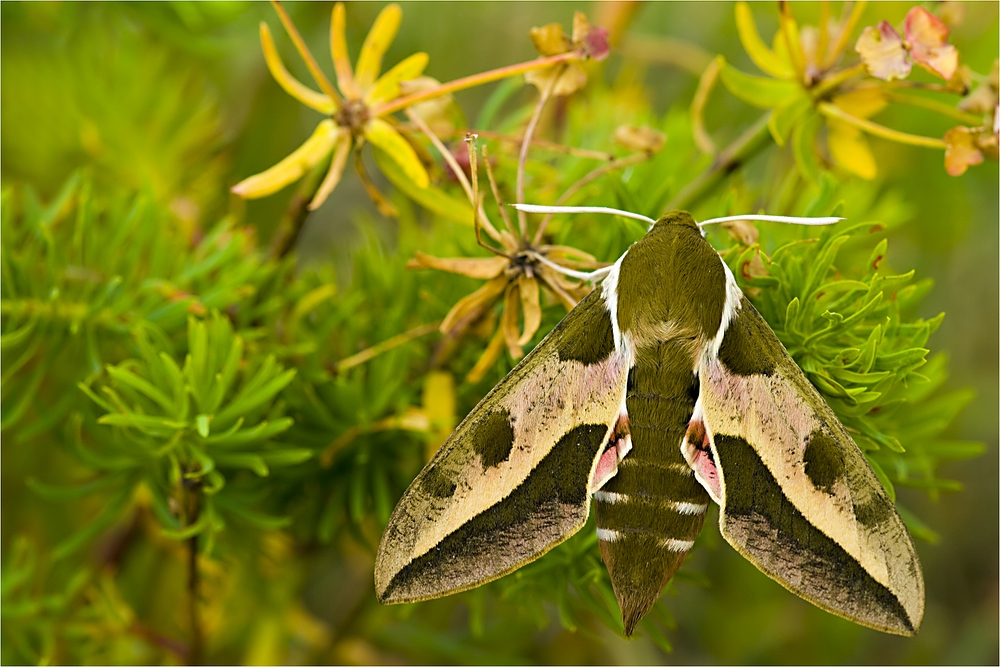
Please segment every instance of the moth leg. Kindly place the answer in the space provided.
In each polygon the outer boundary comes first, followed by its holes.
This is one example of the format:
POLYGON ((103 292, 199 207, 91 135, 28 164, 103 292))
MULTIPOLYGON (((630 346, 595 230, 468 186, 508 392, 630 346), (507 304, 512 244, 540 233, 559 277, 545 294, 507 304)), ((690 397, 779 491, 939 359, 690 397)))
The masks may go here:
POLYGON ((627 411, 623 402, 622 409, 614 426, 610 432, 603 452, 597 464, 590 486, 590 492, 593 493, 598 490, 617 473, 618 464, 632 448, 631 438, 627 411))
POLYGON ((696 479, 702 485, 717 504, 722 505, 722 492, 719 473, 712 449, 711 439, 703 419, 700 398, 696 405, 681 445, 682 455, 694 471, 696 479))

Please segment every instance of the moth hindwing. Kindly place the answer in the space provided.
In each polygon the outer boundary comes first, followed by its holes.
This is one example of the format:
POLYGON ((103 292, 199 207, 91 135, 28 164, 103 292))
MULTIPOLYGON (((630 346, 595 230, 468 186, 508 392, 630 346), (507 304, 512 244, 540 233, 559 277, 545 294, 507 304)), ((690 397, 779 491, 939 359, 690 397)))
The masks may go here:
POLYGON ((542 555, 584 525, 593 494, 600 548, 620 605, 626 634, 630 634, 682 562, 701 528, 710 498, 720 505, 720 528, 724 538, 760 570, 796 594, 835 614, 888 633, 913 634, 923 614, 923 579, 912 542, 894 506, 850 436, 741 291, 729 271, 688 214, 676 211, 660 219, 614 266, 601 289, 584 299, 468 416, 402 496, 379 546, 375 576, 381 602, 408 602, 441 596, 491 581, 542 555))

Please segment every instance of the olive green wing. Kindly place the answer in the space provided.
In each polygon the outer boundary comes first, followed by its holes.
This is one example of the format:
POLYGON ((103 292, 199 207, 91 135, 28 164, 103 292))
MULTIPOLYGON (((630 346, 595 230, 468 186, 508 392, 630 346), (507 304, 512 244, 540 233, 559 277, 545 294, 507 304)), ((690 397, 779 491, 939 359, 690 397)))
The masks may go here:
POLYGON ((602 456, 614 445, 613 430, 624 401, 629 362, 615 350, 611 317, 598 290, 587 297, 472 410, 404 493, 390 519, 379 546, 375 570, 376 593, 382 603, 411 602, 466 590, 504 575, 537 558, 578 530, 587 520, 591 492, 602 456))
POLYGON ((700 394, 695 413, 703 422, 710 449, 693 467, 721 508, 720 525, 724 537, 763 572, 802 597, 835 614, 882 631, 912 636, 921 624, 924 604, 924 587, 920 565, 911 539, 893 504, 854 441, 745 296, 741 296, 715 355, 709 349, 699 366, 700 394), (717 481, 710 480, 714 465, 717 481))

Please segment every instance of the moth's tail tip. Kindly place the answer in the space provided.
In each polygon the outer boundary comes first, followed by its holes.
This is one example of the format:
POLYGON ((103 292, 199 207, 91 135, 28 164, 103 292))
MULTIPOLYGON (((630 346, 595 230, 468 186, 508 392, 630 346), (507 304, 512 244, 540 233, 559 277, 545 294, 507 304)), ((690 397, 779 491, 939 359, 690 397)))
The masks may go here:
POLYGON ((638 604, 630 604, 620 599, 619 603, 622 609, 622 617, 624 629, 624 633, 627 638, 632 636, 638 624, 649 610, 655 601, 655 597, 648 605, 643 601, 638 604))

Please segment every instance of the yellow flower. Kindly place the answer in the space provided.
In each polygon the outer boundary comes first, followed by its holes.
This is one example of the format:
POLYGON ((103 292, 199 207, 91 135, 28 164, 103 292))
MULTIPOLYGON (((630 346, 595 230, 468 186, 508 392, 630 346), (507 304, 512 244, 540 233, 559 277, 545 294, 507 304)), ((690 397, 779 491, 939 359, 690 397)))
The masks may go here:
MULTIPOLYGON (((908 12, 904 40, 887 21, 863 30, 853 47, 860 57, 859 63, 838 66, 863 13, 864 2, 846 6, 841 21, 834 20, 826 3, 820 4, 820 26, 799 26, 792 17, 790 3, 780 4, 779 29, 770 48, 757 31, 749 4, 739 1, 735 7, 738 36, 751 60, 769 77, 752 76, 735 69, 719 56, 702 77, 703 98, 717 77, 735 96, 752 105, 770 110, 767 127, 778 146, 789 144, 803 177, 819 184, 822 170, 816 146, 822 125, 827 126, 826 141, 831 158, 844 170, 869 180, 877 175, 877 164, 867 135, 871 135, 909 145, 950 150, 949 173, 957 173, 978 156, 965 133, 955 133, 943 139, 907 134, 868 119, 893 102, 925 107, 974 126, 978 118, 938 101, 906 94, 904 88, 920 86, 906 81, 914 62, 948 81, 937 90, 962 93, 965 89, 968 75, 958 65, 958 51, 946 42, 948 32, 943 22, 919 6, 908 12), (861 80, 868 74, 876 80, 861 80)), ((694 112, 699 144, 709 151, 713 147, 704 134, 700 103, 694 112)), ((988 141, 988 127, 970 128, 970 132, 988 141)))
POLYGON ((260 36, 265 59, 270 73, 286 92, 307 106, 330 117, 320 122, 306 142, 278 164, 233 186, 232 191, 241 197, 252 199, 268 196, 297 180, 332 153, 330 167, 308 208, 315 210, 324 202, 339 182, 352 146, 359 149, 365 141, 380 149, 396 163, 410 181, 419 188, 427 188, 429 177, 413 148, 388 121, 372 113, 372 108, 401 96, 400 83, 420 77, 429 60, 427 54, 422 52, 411 55, 379 77, 382 59, 398 30, 402 12, 398 5, 390 4, 381 11, 366 38, 354 71, 348 55, 345 33, 345 9, 341 2, 334 6, 331 23, 331 53, 340 95, 335 91, 318 66, 281 6, 275 2, 281 20, 322 91, 317 92, 293 78, 281 62, 267 23, 260 23, 260 36))
POLYGON ((591 290, 587 284, 569 279, 552 266, 576 269, 603 267, 591 255, 572 247, 548 245, 533 246, 525 236, 520 238, 505 230, 497 234, 503 255, 486 258, 438 258, 419 252, 408 264, 408 268, 430 268, 488 281, 483 286, 460 300, 454 305, 440 325, 440 331, 447 337, 458 337, 489 314, 497 303, 502 301, 503 307, 500 321, 485 351, 467 376, 468 382, 478 382, 493 365, 505 347, 514 360, 523 357, 523 346, 533 338, 541 323, 540 287, 545 287, 569 311, 591 290))

